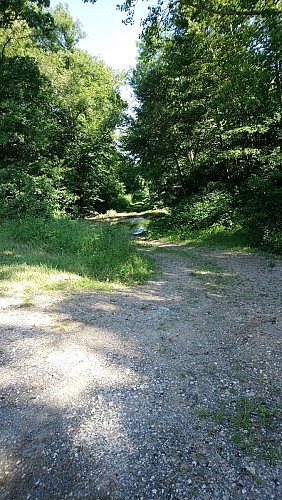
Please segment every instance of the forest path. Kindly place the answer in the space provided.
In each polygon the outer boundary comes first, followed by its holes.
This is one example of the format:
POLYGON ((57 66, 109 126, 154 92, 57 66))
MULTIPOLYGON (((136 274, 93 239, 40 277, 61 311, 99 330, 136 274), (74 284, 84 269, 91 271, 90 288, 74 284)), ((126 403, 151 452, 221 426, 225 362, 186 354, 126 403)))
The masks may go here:
POLYGON ((0 297, 1 347, 1 379, 0 499, 88 498, 93 499, 230 499, 277 499, 282 497, 281 436, 281 305, 282 261, 248 254, 184 247, 152 241, 144 250, 154 258, 161 273, 144 285, 111 292, 42 293, 26 304, 21 296, 6 292, 0 297))

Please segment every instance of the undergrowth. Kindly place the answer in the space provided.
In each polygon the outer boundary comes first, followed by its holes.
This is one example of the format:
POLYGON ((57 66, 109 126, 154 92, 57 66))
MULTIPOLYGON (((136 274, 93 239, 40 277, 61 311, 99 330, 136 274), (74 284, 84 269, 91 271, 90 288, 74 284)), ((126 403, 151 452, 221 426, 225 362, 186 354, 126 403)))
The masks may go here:
POLYGON ((282 251, 282 246, 281 233, 269 234, 267 232, 259 239, 255 240, 251 232, 238 222, 219 223, 215 222, 205 227, 194 227, 182 220, 176 220, 175 216, 168 214, 155 219, 153 217, 148 226, 148 237, 168 241, 172 241, 178 243, 182 243, 194 246, 203 246, 227 250, 242 251, 249 251, 267 254, 281 255, 282 251))
POLYGON ((215 224, 207 229, 191 229, 187 226, 178 226, 172 224, 169 216, 164 216, 157 219, 153 219, 148 226, 148 237, 183 243, 195 246, 205 246, 229 250, 246 251, 250 251, 251 247, 247 235, 243 229, 238 225, 227 227, 215 224))
POLYGON ((109 288, 111 284, 121 284, 128 285, 142 282, 148 278, 152 271, 152 262, 137 251, 128 233, 121 228, 114 227, 109 224, 93 224, 85 221, 30 219, 15 221, 2 221, 0 228, 0 250, 1 254, 0 277, 3 286, 8 282, 31 281, 44 288, 59 289, 73 288, 78 289, 104 287, 109 288))

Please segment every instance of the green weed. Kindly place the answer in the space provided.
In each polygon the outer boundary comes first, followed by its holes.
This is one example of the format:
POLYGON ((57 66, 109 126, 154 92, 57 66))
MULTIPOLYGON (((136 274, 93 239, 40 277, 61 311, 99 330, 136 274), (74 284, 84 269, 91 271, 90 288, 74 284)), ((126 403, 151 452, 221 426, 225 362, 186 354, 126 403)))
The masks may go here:
POLYGON ((202 407, 198 407, 195 412, 198 417, 203 418, 209 418, 211 417, 211 413, 203 408, 202 407))
POLYGON ((209 411, 204 408, 200 407, 196 409, 196 415, 201 418, 214 420, 218 424, 224 423, 231 433, 232 440, 241 450, 258 458, 267 460, 275 464, 279 458, 278 447, 276 440, 275 432, 277 427, 277 415, 280 408, 268 407, 262 403, 255 402, 246 397, 238 400, 234 411, 226 407, 222 404, 213 411, 209 411))
POLYGON ((225 409, 223 404, 221 404, 212 414, 212 415, 214 419, 217 424, 221 424, 223 422, 225 413, 225 409))
POLYGON ((22 302, 19 307, 26 308, 33 307, 34 305, 34 300, 32 296, 28 294, 28 295, 25 296, 22 302))

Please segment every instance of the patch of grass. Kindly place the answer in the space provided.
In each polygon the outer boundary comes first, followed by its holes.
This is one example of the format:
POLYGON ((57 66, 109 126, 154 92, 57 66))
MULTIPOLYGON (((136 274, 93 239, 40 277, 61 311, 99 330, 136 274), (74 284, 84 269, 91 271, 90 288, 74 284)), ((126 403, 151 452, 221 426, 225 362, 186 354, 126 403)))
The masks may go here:
POLYGON ((1 288, 8 284, 21 282, 32 288, 45 288, 53 290, 66 290, 71 289, 78 290, 100 288, 110 290, 115 284, 129 285, 142 282, 150 276, 153 270, 152 261, 137 251, 134 243, 126 231, 106 223, 100 224, 93 224, 83 221, 30 219, 21 221, 3 221, 0 228, 0 251, 1 259, 0 272, 1 288))
POLYGON ((217 424, 221 424, 223 420, 224 416, 224 409, 223 405, 219 405, 221 406, 218 408, 213 412, 208 411, 205 409, 201 407, 198 407, 196 410, 196 414, 198 417, 206 419, 206 418, 210 418, 214 419, 217 424))
POLYGON ((278 460, 279 456, 278 450, 272 434, 277 422, 276 416, 278 412, 278 408, 269 408, 265 405, 261 403, 256 404, 247 398, 243 398, 237 402, 235 416, 234 414, 235 430, 233 437, 234 442, 242 449, 255 453, 261 458, 268 460, 272 463, 274 463, 278 460))
POLYGON ((254 410, 254 404, 250 399, 246 398, 243 398, 237 402, 236 407, 236 412, 234 418, 237 430, 238 429, 246 429, 250 428, 251 416, 254 410))
POLYGON ((33 307, 34 305, 34 298, 29 294, 27 294, 24 298, 22 302, 19 307, 26 308, 33 307))
POLYGON ((196 230, 192 230, 187 227, 180 227, 171 224, 170 215, 165 215, 156 219, 153 217, 148 227, 148 236, 166 241, 170 241, 187 244, 198 247, 203 246, 222 249, 238 251, 252 251, 246 232, 238 225, 227 227, 213 224, 209 229, 196 230))
POLYGON ((189 274, 200 280, 204 286, 208 287, 206 288, 216 289, 223 286, 233 284, 239 279, 239 275, 232 273, 228 273, 223 271, 219 272, 211 271, 206 266, 203 268, 198 268, 194 270, 190 270, 189 274))
POLYGON ((219 404, 221 405, 212 413, 212 415, 214 419, 217 424, 221 424, 223 421, 225 413, 225 409, 223 404, 219 404))
POLYGON ((52 326, 52 328, 60 331, 64 331, 66 327, 67 328, 70 324, 70 322, 68 321, 62 321, 58 323, 57 323, 52 326))
POLYGON ((210 418, 211 417, 211 413, 205 409, 201 407, 198 407, 195 412, 198 417, 206 419, 206 418, 210 418))
MULTIPOLYGON (((282 237, 277 234, 277 245, 265 245, 260 248, 256 247, 252 242, 248 233, 240 224, 235 223, 231 226, 226 226, 219 224, 212 224, 209 228, 196 230, 184 225, 178 225, 173 222, 170 213, 156 218, 152 217, 148 227, 147 237, 155 239, 159 239, 166 242, 171 242, 180 243, 196 247, 202 246, 240 252, 249 252, 264 256, 271 256, 275 259, 281 258, 281 241, 279 244, 278 239, 282 237)), ((275 266, 275 260, 270 264, 270 268, 275 266)))
POLYGON ((208 419, 212 419, 218 424, 224 423, 231 433, 233 442, 243 451, 258 458, 267 460, 275 464, 279 458, 278 444, 277 440, 278 428, 278 413, 282 411, 277 407, 268 407, 263 403, 256 402, 244 397, 237 401, 234 411, 232 411, 221 404, 219 408, 212 412, 200 407, 196 409, 196 415, 201 418, 208 419))

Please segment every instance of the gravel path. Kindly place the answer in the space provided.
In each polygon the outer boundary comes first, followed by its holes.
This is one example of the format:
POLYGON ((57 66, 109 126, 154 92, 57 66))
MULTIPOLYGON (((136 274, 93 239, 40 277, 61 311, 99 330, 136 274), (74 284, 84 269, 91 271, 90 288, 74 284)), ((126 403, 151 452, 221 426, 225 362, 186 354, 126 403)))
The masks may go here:
POLYGON ((20 294, 5 292, 0 298, 1 344, 0 348, 1 374, 0 499, 145 499, 282 499, 281 434, 281 297, 282 261, 246 254, 160 245, 152 243, 148 251, 155 259, 161 271, 155 279, 140 287, 126 288, 110 293, 93 292, 64 294, 59 292, 39 295, 27 303, 20 294))

